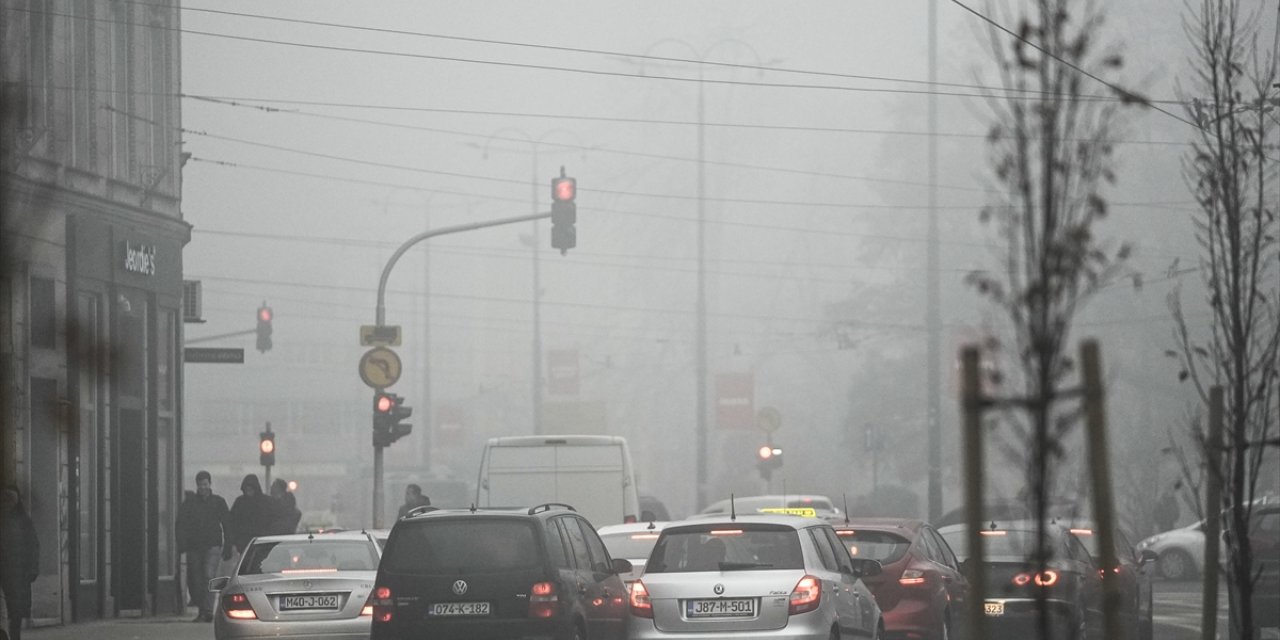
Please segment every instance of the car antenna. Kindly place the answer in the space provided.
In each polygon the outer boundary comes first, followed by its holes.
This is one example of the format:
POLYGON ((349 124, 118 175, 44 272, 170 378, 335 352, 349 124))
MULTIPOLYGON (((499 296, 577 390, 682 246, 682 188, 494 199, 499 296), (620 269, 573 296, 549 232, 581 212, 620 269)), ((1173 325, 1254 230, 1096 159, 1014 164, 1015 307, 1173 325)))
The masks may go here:
POLYGON ((842 501, 844 510, 845 520, 845 524, 849 526, 850 522, 849 513, 847 503, 847 493, 842 493, 842 501))
POLYGON ((474 514, 477 510, 476 506, 474 502, 472 502, 470 506, 470 512, 474 514))
POLYGON ((651 520, 648 525, 647 529, 651 531, 656 529, 655 522, 651 520))
POLYGON ((990 524, 990 530, 993 531, 997 530, 997 525, 995 521, 993 519, 990 524))
POLYGON ((308 535, 308 541, 310 542, 314 540, 315 536, 314 532, 309 532, 308 535))
POLYGON ((736 509, 735 496, 732 492, 730 501, 731 507, 731 521, 736 522, 736 509))

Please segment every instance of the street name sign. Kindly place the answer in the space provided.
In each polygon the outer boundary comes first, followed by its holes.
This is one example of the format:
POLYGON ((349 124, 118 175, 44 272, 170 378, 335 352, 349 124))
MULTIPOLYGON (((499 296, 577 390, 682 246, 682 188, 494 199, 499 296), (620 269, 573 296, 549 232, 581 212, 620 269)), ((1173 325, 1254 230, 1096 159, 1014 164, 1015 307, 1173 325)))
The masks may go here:
POLYGON ((185 347, 184 352, 184 362, 189 363, 225 363, 242 364, 244 360, 244 348, 215 348, 185 347))

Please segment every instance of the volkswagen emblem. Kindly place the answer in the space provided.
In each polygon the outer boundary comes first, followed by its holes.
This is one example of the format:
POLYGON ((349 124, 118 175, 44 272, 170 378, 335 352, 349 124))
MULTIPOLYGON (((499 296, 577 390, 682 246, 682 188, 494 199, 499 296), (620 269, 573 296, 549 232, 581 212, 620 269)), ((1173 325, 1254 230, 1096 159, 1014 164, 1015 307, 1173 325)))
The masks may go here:
POLYGON ((462 580, 456 580, 452 586, 452 590, 455 595, 461 596, 465 594, 468 590, 468 585, 466 581, 462 580))
POLYGON ((722 595, 724 592, 724 584, 716 584, 713 589, 714 593, 717 595, 722 595))

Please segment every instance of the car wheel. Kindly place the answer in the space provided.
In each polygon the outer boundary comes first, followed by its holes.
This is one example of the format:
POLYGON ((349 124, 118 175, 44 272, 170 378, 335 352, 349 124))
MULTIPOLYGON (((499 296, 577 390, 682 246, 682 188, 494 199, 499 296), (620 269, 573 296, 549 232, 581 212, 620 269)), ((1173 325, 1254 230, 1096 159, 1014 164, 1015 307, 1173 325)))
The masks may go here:
POLYGON ((1165 578, 1171 580, 1184 580, 1193 577, 1195 573, 1192 559, 1188 553, 1180 549, 1170 549, 1160 554, 1157 562, 1160 573, 1165 578))

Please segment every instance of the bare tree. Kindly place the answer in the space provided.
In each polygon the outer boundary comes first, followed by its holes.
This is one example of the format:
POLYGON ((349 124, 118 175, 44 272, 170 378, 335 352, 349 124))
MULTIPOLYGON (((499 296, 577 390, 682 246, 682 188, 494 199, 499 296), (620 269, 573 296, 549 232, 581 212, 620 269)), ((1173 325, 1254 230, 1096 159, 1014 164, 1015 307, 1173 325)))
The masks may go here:
MULTIPOLYGON (((1011 402, 1024 411, 1004 413, 1004 421, 1021 444, 1030 507, 1039 523, 1035 559, 1042 571, 1051 555, 1044 528, 1059 466, 1066 454, 1065 439, 1079 422, 1078 404, 1063 388, 1075 366, 1067 348, 1073 322, 1085 301, 1118 274, 1129 247, 1103 241, 1094 235, 1094 227, 1108 212, 1103 190, 1114 181, 1111 139, 1118 109, 1139 99, 1095 74, 1116 72, 1121 66, 1120 56, 1101 51, 1095 39, 1101 33, 1102 13, 1096 4, 1062 0, 1036 0, 1012 30, 999 26, 1001 21, 989 19, 992 47, 1006 94, 990 101, 994 115, 989 137, 994 178, 1000 191, 999 201, 983 210, 981 218, 998 231, 1003 273, 972 273, 968 279, 1008 320, 1014 344, 1017 376, 1024 395, 1011 402)), ((1040 594, 1039 637, 1049 637, 1047 606, 1040 594)))
POLYGON ((1188 6, 1184 26, 1193 46, 1193 81, 1185 101, 1198 128, 1196 142, 1184 163, 1184 175, 1200 208, 1194 215, 1211 320, 1206 336, 1194 331, 1186 319, 1179 290, 1168 299, 1175 322, 1181 378, 1189 380, 1204 399, 1209 385, 1222 385, 1225 399, 1225 456, 1220 469, 1209 468, 1206 472, 1221 474, 1225 515, 1226 572, 1232 612, 1232 637, 1251 637, 1254 550, 1246 533, 1266 454, 1265 442, 1276 432, 1277 349, 1280 344, 1280 266, 1277 262, 1275 234, 1275 195, 1269 192, 1267 170, 1276 146, 1267 142, 1280 129, 1274 40, 1270 52, 1259 47, 1260 13, 1242 13, 1238 0, 1204 0, 1188 6))

